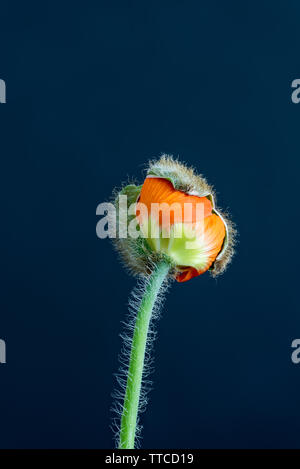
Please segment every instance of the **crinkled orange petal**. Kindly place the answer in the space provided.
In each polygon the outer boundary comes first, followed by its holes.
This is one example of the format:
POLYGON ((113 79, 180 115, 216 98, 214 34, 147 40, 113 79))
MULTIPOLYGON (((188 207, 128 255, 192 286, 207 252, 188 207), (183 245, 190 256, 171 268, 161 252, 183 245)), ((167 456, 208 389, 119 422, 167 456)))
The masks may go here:
POLYGON ((188 267, 190 268, 187 268, 183 271, 177 274, 176 276, 176 280, 179 282, 185 282, 196 276, 200 275, 196 269, 192 267, 188 267))
MULTIPOLYGON (((188 213, 184 214, 186 215, 185 221, 195 223, 196 221, 196 205, 200 203, 204 204, 204 218, 212 214, 212 205, 210 200, 206 197, 200 197, 187 194, 174 188, 171 182, 163 178, 147 177, 145 180, 140 193, 139 202, 145 204, 150 215, 151 203, 166 203, 170 205, 175 203, 178 204, 178 210, 170 210, 170 223, 171 225, 181 217, 181 221, 183 221, 183 207, 185 203, 191 203, 191 217, 188 219, 188 213)), ((159 215, 159 223, 162 224, 162 212, 159 215)))
MULTIPOLYGON (((143 184, 138 202, 146 205, 149 215, 151 212, 151 204, 156 203, 160 204, 165 203, 169 205, 178 204, 178 209, 170 210, 170 223, 171 225, 178 221, 178 216, 181 217, 181 221, 194 224, 198 221, 196 216, 197 214, 196 207, 198 203, 203 203, 204 209, 204 240, 203 251, 207 256, 207 261, 205 267, 200 270, 190 266, 177 266, 180 270, 176 277, 178 282, 184 282, 203 273, 209 269, 215 260, 221 250, 224 240, 226 232, 223 220, 217 215, 211 212, 213 208, 210 200, 206 197, 200 197, 187 194, 174 188, 171 182, 163 178, 151 177, 147 177, 143 184), (185 203, 190 203, 192 209, 189 218, 183 219, 184 210, 183 207, 185 203)), ((162 213, 159 213, 159 224, 162 225, 163 220, 162 213)), ((138 215, 139 222, 141 217, 138 215)))

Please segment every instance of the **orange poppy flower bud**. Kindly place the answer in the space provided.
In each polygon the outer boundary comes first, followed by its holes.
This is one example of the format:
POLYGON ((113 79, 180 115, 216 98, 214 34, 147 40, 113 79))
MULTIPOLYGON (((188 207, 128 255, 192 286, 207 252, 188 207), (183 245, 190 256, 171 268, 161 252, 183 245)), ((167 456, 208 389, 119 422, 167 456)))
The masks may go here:
POLYGON ((147 172, 147 176, 142 186, 127 185, 120 194, 128 196, 127 206, 135 202, 135 213, 137 221, 137 228, 140 232, 140 236, 134 239, 128 238, 118 239, 117 246, 124 258, 126 263, 134 273, 144 273, 151 269, 151 264, 155 263, 159 258, 164 257, 174 266, 173 274, 177 281, 184 282, 209 270, 215 275, 224 271, 233 254, 234 234, 234 229, 228 219, 216 209, 214 192, 203 177, 195 175, 194 171, 168 156, 163 156, 157 161, 151 162, 147 172))

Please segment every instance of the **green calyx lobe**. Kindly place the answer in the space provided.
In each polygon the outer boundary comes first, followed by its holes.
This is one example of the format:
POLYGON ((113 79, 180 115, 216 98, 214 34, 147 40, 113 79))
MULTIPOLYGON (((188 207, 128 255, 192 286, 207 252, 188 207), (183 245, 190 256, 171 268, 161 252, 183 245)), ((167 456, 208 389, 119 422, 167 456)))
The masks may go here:
POLYGON ((127 197, 127 207, 128 207, 132 204, 137 202, 139 196, 142 188, 142 185, 137 186, 133 184, 131 184, 122 188, 118 195, 126 195, 127 197))
MULTIPOLYGON (((137 186, 133 184, 131 184, 122 188, 122 189, 118 194, 118 196, 115 201, 115 205, 118 212, 119 210, 119 197, 122 196, 126 196, 127 198, 127 212, 131 205, 136 203, 138 200, 142 187, 142 185, 137 186)), ((128 216, 128 223, 129 225, 130 221, 136 216, 133 214, 129 215, 128 216)))

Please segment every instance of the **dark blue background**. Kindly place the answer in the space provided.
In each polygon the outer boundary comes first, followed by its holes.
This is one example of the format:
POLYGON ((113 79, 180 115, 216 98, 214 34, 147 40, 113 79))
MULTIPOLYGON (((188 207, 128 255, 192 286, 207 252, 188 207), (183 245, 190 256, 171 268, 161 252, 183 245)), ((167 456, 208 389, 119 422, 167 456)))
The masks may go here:
POLYGON ((240 233, 238 253, 226 274, 215 281, 208 274, 183 284, 173 284, 158 326, 159 334, 155 349, 154 389, 143 420, 143 448, 271 448, 300 447, 300 411, 299 402, 300 366, 291 362, 291 340, 300 337, 298 268, 300 259, 298 210, 300 105, 291 102, 291 81, 300 77, 300 7, 297 1, 105 1, 79 2, 1 2, 0 77, 7 83, 7 104, 0 105, 1 199, 1 255, 0 336, 7 344, 7 365, 0 365, 0 447, 5 448, 108 448, 114 446, 110 426, 111 392, 114 386, 113 374, 118 367, 120 321, 125 317, 129 292, 136 283, 121 266, 108 240, 96 239, 96 206, 109 198, 113 188, 131 176, 141 179, 146 161, 166 151, 197 167, 217 189, 220 206, 230 209, 240 233))

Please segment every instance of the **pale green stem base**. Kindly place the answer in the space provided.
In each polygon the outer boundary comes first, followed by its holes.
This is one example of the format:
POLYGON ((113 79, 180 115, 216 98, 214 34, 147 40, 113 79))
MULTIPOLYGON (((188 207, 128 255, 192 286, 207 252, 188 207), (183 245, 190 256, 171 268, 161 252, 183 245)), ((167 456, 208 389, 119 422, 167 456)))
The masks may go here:
POLYGON ((124 403, 121 423, 119 449, 134 449, 139 404, 146 347, 148 331, 154 305, 161 287, 170 269, 170 265, 165 261, 161 261, 154 270, 149 280, 137 314, 132 343, 124 403))

